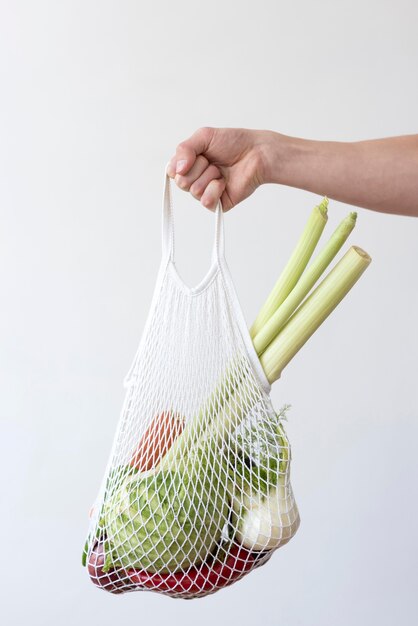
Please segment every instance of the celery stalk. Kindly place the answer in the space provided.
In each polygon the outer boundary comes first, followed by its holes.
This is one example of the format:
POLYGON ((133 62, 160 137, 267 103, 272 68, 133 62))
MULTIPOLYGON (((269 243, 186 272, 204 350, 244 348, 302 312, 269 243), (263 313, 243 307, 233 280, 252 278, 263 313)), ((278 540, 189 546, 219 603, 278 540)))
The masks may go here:
POLYGON ((261 356, 260 360, 267 377, 271 383, 279 378, 284 368, 350 290, 368 266, 371 260, 370 256, 360 248, 353 245, 308 298, 296 311, 281 331, 261 356))
POLYGON ((298 281, 310 259, 325 226, 327 219, 327 213, 328 199, 324 198, 322 202, 313 209, 302 234, 288 262, 274 287, 261 309, 250 331, 251 336, 253 339, 290 293, 298 281))
POLYGON ((303 274, 291 292, 253 339, 253 343, 258 355, 261 355, 274 338, 280 331, 293 313, 307 295, 346 241, 349 235, 352 231, 355 225, 357 214, 353 211, 343 220, 334 232, 326 245, 303 274))

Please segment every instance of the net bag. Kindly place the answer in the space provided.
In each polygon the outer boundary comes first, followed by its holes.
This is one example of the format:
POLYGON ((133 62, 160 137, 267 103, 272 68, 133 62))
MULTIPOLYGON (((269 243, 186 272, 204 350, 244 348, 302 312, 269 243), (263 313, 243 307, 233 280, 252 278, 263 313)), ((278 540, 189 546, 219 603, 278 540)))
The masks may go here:
POLYGON ((210 268, 201 282, 193 288, 186 286, 177 272, 174 260, 174 240, 171 180, 165 173, 163 200, 163 255, 145 328, 132 365, 125 379, 126 395, 104 478, 93 509, 83 560, 94 584, 113 593, 150 590, 180 598, 202 597, 230 585, 267 561, 275 550, 289 541, 299 527, 299 517, 290 482, 290 447, 283 425, 283 415, 274 411, 269 394, 271 388, 253 346, 224 256, 223 212, 220 201, 215 212, 215 237, 210 268))

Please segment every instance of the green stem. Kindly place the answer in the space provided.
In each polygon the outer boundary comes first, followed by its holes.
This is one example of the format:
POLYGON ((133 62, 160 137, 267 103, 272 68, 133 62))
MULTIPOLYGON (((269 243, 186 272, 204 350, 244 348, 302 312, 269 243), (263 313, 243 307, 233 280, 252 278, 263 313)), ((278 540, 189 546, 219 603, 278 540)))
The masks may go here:
POLYGON ((220 406, 218 411, 207 424, 207 429, 205 432, 205 441, 210 440, 213 447, 220 447, 227 442, 244 417, 254 405, 257 400, 258 392, 257 388, 254 383, 252 372, 248 367, 248 363, 244 360, 240 376, 226 401, 220 406))
POLYGON ((368 266, 371 260, 370 256, 360 248, 353 246, 348 251, 308 298, 296 311, 278 335, 261 356, 260 360, 268 380, 272 383, 279 378, 284 368, 350 290, 368 266))
POLYGON ((224 405, 227 405, 231 397, 233 403, 234 392, 241 387, 245 373, 246 364, 245 360, 240 359, 233 362, 215 388, 208 400, 206 400, 195 417, 187 423, 182 433, 174 442, 156 469, 160 470, 165 469, 169 469, 174 466, 178 468, 182 467, 188 453, 196 443, 209 428, 212 430, 211 426, 219 414, 222 414, 224 405))
POLYGON ((284 301, 278 308, 253 339, 253 345, 260 356, 283 327, 293 313, 307 295, 341 248, 354 228, 356 221, 357 214, 354 212, 348 215, 340 224, 334 232, 326 245, 302 275, 293 289, 284 301))
POLYGON ((328 199, 324 198, 322 202, 313 209, 302 234, 288 262, 274 287, 261 309, 250 331, 251 337, 254 338, 273 314, 286 298, 292 290, 298 281, 310 259, 327 221, 327 213, 328 199))

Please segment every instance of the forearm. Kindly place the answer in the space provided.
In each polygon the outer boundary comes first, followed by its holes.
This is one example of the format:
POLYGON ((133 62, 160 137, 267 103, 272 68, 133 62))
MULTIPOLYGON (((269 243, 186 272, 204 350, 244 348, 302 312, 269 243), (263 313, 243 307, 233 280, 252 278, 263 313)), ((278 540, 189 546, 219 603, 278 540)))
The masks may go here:
POLYGON ((413 135, 357 142, 338 142, 314 141, 290 137, 268 131, 265 152, 263 174, 263 182, 282 184, 314 192, 353 205, 383 212, 418 216, 418 135, 413 135))

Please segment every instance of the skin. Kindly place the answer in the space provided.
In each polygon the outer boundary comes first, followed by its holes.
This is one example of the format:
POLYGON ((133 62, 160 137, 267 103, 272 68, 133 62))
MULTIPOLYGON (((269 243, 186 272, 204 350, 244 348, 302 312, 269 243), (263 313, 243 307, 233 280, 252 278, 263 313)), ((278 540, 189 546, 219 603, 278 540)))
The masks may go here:
POLYGON ((302 189, 352 205, 380 212, 418 217, 418 134, 355 142, 315 141, 287 136, 273 131, 245 129, 202 127, 177 146, 176 152, 167 165, 167 173, 181 189, 188 191, 208 209, 214 210, 220 198, 224 212, 228 211, 250 195, 261 185, 269 183, 280 184, 302 189))

